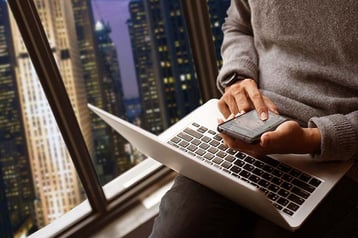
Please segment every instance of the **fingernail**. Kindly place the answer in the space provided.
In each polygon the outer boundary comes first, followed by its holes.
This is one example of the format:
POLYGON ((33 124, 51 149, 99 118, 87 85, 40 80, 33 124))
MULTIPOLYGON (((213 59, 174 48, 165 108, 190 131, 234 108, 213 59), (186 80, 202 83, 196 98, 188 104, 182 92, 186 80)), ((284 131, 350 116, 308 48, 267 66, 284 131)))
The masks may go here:
POLYGON ((235 115, 235 117, 239 116, 245 113, 245 111, 241 111, 235 115))
POLYGON ((263 120, 267 120, 268 118, 268 117, 266 112, 262 112, 260 115, 260 119, 263 120))

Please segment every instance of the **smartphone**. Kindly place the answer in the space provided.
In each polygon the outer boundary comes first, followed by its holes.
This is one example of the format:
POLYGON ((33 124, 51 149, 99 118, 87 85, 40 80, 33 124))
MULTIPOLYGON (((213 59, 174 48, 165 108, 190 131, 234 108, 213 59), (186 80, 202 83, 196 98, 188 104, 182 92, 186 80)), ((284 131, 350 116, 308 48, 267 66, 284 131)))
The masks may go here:
POLYGON ((217 130, 222 133, 226 134, 244 141, 248 143, 254 143, 259 141, 261 136, 265 132, 270 131, 275 129, 282 123, 288 120, 288 119, 280 115, 270 112, 269 113, 268 119, 264 121, 260 119, 256 111, 253 110, 246 113, 233 118, 218 125, 217 130))

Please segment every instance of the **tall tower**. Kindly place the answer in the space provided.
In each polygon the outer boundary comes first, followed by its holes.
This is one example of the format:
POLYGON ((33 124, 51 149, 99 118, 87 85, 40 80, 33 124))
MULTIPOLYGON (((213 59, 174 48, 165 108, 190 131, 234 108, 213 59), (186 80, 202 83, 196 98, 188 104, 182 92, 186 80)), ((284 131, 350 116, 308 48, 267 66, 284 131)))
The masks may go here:
MULTIPOLYGON (((5 1, 0 1, 0 173, 1 187, 0 191, 1 195, 0 204, 2 213, 10 218, 9 223, 15 233, 23 224, 28 223, 34 224, 33 214, 34 210, 33 204, 34 198, 34 190, 25 140, 25 136, 21 113, 15 76, 13 68, 14 64, 14 54, 11 42, 10 35, 11 35, 9 18, 5 1)), ((4 233, 6 229, 0 221, 0 233, 4 233)))
MULTIPOLYGON (((37 222, 40 227, 50 223, 80 203, 83 199, 80 184, 65 144, 59 131, 55 120, 42 89, 35 71, 13 19, 11 21, 13 42, 16 60, 16 76, 19 89, 19 97, 25 126, 26 138, 37 199, 35 204, 37 222)), ((91 152, 93 149, 89 116, 79 54, 72 8, 71 0, 35 0, 37 9, 47 35, 49 43, 59 67, 66 88, 86 142, 91 152)))
MULTIPOLYGON (((125 116, 124 99, 123 89, 121 81, 117 52, 116 48, 110 36, 111 30, 110 26, 102 21, 98 21, 96 24, 95 31, 96 40, 99 54, 100 62, 102 62, 103 75, 102 84, 102 88, 104 96, 105 108, 112 113, 122 118, 125 116)), ((130 161, 128 155, 124 152, 126 142, 123 137, 111 129, 108 133, 110 139, 109 144, 112 149, 111 154, 115 163, 116 172, 121 173, 133 166, 130 161)), ((104 174, 110 174, 111 170, 113 170, 113 166, 111 167, 111 163, 107 163, 107 165, 103 167, 104 171, 104 174)))
POLYGON ((156 114, 161 115, 155 117, 161 119, 162 126, 145 128, 155 133, 158 133, 177 121, 195 108, 201 103, 199 89, 197 83, 195 71, 189 44, 187 29, 185 25, 180 2, 173 0, 132 0, 130 4, 131 18, 129 22, 132 29, 130 29, 134 57, 141 56, 136 61, 136 69, 139 76, 138 82, 141 94, 145 122, 156 114), (154 86, 157 90, 151 90, 151 95, 148 95, 147 90, 148 86, 154 86), (145 69, 151 67, 151 70, 143 71, 137 71, 140 69, 145 69), (146 104, 149 98, 152 104, 146 104), (143 30, 142 34, 139 30, 143 30))
POLYGON ((8 204, 5 191, 5 186, 4 182, 2 178, 3 174, 2 173, 2 168, 0 163, 0 212, 1 210, 0 217, 0 238, 4 238, 13 237, 12 225, 10 220, 10 216, 8 208, 8 204))
MULTIPOLYGON (((151 40, 148 19, 143 0, 131 0, 129 4, 130 18, 127 22, 129 30, 137 79, 138 83, 139 92, 141 100, 142 114, 141 126, 150 131, 157 134, 163 131, 166 119, 164 113, 165 111, 163 102, 159 96, 161 92, 160 89, 160 82, 156 79, 152 52, 152 48, 153 44, 151 40)), ((164 47, 159 50, 164 51, 168 49, 164 47)))
MULTIPOLYGON (((103 56, 99 40, 96 35, 92 9, 90 0, 72 0, 73 9, 80 56, 81 60, 88 102, 118 116, 124 116, 123 95, 120 79, 118 61, 115 55, 112 59, 116 62, 108 62, 103 56), (114 92, 117 88, 119 90, 114 92), (111 70, 110 74, 108 70, 111 70)), ((94 139, 94 145, 95 147, 93 159, 100 182, 104 185, 118 175, 122 171, 129 167, 121 168, 115 165, 120 161, 126 161, 123 154, 124 148, 124 140, 115 132, 101 119, 93 113, 90 113, 92 132, 94 139)), ((116 53, 115 49, 111 48, 112 54, 116 53)), ((109 52, 107 48, 107 57, 109 52)))

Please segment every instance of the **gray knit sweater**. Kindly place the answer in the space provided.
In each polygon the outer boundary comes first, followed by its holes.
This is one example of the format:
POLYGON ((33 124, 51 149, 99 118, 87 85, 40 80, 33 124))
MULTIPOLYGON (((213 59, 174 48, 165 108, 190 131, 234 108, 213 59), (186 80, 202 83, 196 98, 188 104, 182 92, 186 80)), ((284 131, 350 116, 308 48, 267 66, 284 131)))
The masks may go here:
MULTIPOLYGON (((358 0, 352 0, 253 0, 232 0, 226 20, 223 26, 224 38, 222 53, 224 64, 218 76, 218 87, 222 92, 225 79, 234 72, 242 76, 256 80, 261 92, 275 102, 281 113, 297 120, 302 124, 311 127, 319 127, 322 136, 321 153, 313 156, 314 159, 329 160, 341 160, 358 159, 358 0)), ((355 163, 348 175, 358 181, 358 163, 355 163)))

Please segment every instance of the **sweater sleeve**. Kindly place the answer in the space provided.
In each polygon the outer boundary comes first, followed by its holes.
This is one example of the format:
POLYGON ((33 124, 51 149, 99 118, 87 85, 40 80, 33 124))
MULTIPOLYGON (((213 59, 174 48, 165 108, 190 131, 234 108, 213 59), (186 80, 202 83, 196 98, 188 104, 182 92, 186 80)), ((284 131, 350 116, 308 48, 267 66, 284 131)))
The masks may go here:
POLYGON ((226 18, 222 28, 224 34, 223 45, 222 43, 221 53, 223 60, 223 65, 218 75, 217 82, 218 89, 222 92, 225 87, 225 81, 231 74, 236 73, 241 78, 251 78, 255 80, 257 79, 257 53, 254 44, 251 23, 251 18, 250 9, 247 0, 232 0, 229 8, 227 12, 227 18, 226 18))
POLYGON ((309 122, 309 127, 316 127, 320 129, 321 135, 321 150, 319 154, 313 154, 314 159, 321 160, 339 160, 358 159, 358 111, 355 111, 346 115, 338 114, 330 115, 323 117, 316 117, 312 118, 309 122))

